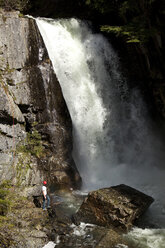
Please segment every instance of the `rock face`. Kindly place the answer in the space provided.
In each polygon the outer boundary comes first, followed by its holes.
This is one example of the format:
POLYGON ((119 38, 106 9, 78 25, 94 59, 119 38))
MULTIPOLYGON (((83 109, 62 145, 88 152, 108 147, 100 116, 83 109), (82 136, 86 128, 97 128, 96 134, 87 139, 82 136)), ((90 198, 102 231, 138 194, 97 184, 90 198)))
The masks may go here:
POLYGON ((0 12, 0 31, 1 35, 0 40, 0 108, 0 180, 11 180, 15 183, 26 186, 30 186, 39 185, 43 179, 47 179, 49 183, 64 187, 76 187, 81 182, 80 177, 71 155, 72 147, 72 124, 58 81, 54 72, 44 44, 34 20, 24 17, 19 17, 19 12, 0 12))
POLYGON ((75 217, 79 220, 84 222, 96 224, 101 226, 114 227, 118 229, 124 230, 128 230, 133 224, 135 220, 139 218, 150 205, 154 201, 152 197, 146 195, 128 186, 124 185, 119 185, 113 187, 101 189, 91 192, 87 196, 82 204, 75 217))
POLYGON ((49 240, 48 234, 50 228, 51 230, 51 225, 49 217, 47 211, 43 211, 43 210, 35 207, 31 200, 20 196, 17 187, 13 188, 7 189, 7 200, 11 202, 12 207, 8 209, 6 216, 0 216, 1 220, 0 227, 0 247, 13 247, 22 248, 20 247, 29 248, 37 247, 39 248, 43 247, 49 240))

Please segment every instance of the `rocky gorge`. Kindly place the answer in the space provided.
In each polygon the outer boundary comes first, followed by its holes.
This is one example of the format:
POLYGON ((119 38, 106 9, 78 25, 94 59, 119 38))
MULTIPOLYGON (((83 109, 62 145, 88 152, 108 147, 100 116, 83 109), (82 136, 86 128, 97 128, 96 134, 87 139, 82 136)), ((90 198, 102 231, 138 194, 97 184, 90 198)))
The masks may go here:
POLYGON ((129 187, 123 185, 119 185, 108 189, 109 193, 104 189, 89 193, 88 196, 82 195, 77 191, 56 191, 51 194, 51 208, 46 211, 43 211, 40 204, 40 200, 36 202, 36 198, 26 197, 22 197, 18 188, 13 189, 12 185, 3 183, 0 189, 0 193, 2 198, 2 187, 6 190, 7 194, 6 200, 10 201, 10 208, 5 216, 1 216, 5 213, 1 212, 0 221, 0 243, 1 247, 5 248, 9 247, 13 248, 28 247, 32 248, 35 247, 39 248, 42 247, 81 247, 96 248, 100 247, 109 248, 120 248, 124 247, 133 248, 137 247, 135 243, 128 239, 125 228, 131 227, 135 219, 137 220, 141 214, 145 212, 146 208, 152 203, 153 199, 129 187), (94 206, 92 216, 90 211, 92 205, 94 206), (114 194, 115 190, 118 190, 118 196, 114 194), (120 201, 121 197, 123 199, 122 204, 120 201), (90 197, 93 195, 93 199, 90 197))
MULTIPOLYGON (((110 201, 114 196, 109 194, 110 200, 104 199, 107 195, 100 191, 103 195, 99 198, 99 193, 94 192, 94 199, 90 200, 93 193, 89 193, 89 201, 85 200, 81 207, 80 206, 85 197, 73 190, 81 187, 82 181, 72 156, 73 143, 72 123, 70 115, 51 61, 35 20, 22 15, 19 11, 5 11, 1 9, 0 16, 0 98, 0 176, 1 183, 0 190, 0 246, 5 247, 42 247, 50 241, 57 247, 112 247, 116 248, 123 247, 133 248, 138 246, 128 241, 124 232, 106 223, 108 218, 110 222, 117 217, 120 223, 131 214, 130 220, 134 220, 144 211, 134 211, 142 206, 145 210, 154 200, 149 197, 140 203, 134 198, 135 192, 130 190, 130 199, 115 194, 114 204, 110 201), (52 208, 45 213, 41 208, 41 184, 43 180, 47 180, 50 186, 51 204, 52 208), (80 207, 80 216, 78 221, 71 215, 80 207), (105 215, 96 211, 96 209, 105 210, 105 215), (92 220, 90 225, 91 208, 92 205, 92 220), (92 221, 101 216, 99 222, 92 221), (123 203, 119 206, 118 198, 123 203), (68 198, 69 206, 65 207, 68 198), (100 222, 105 221, 100 227, 100 222), (146 206, 142 205, 146 200, 146 206), (90 206, 88 210, 86 203, 90 206), (127 203, 130 208, 126 208, 127 203), (83 209, 85 205, 85 214, 83 209)), ((164 111, 162 106, 163 92, 158 88, 155 99, 160 99, 159 112, 163 117, 164 111)), ((153 77, 163 78, 163 74, 157 73, 155 69, 153 77)), ((148 62, 149 75, 152 70, 148 62)), ((132 224, 123 223, 131 228, 132 224)), ((146 61, 150 60, 144 53, 146 61)), ((152 106, 155 111, 155 101, 152 106)), ((162 45, 157 48, 162 49, 162 45)))
POLYGON ((45 224, 49 222, 47 214, 35 208, 32 196, 41 194, 41 189, 42 181, 46 180, 57 188, 78 188, 81 184, 81 179, 71 155, 72 147, 72 125, 65 101, 62 96, 61 89, 53 69, 44 44, 34 20, 22 16, 19 11, 6 12, 1 9, 0 18, 0 31, 1 35, 0 42, 0 105, 0 173, 1 187, 0 191, 1 233, 1 237, 0 241, 1 247, 19 247, 34 247, 37 241, 38 248, 44 244, 48 238, 45 233, 40 232, 37 227, 38 235, 33 233, 31 242, 26 234, 30 233, 38 219, 39 226, 43 224, 41 218, 45 224), (18 234, 21 227, 21 235, 18 234), (30 197, 28 201, 26 197, 30 197))

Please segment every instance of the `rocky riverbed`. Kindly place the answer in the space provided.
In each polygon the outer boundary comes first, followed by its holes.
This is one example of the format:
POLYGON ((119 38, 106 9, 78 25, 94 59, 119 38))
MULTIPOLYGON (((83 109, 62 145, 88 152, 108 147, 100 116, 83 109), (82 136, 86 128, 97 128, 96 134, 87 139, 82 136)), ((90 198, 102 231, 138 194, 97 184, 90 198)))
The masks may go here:
POLYGON ((54 192, 50 194, 51 198, 51 208, 44 212, 40 206, 36 206, 36 202, 33 197, 28 198, 21 196, 21 191, 17 188, 12 187, 8 189, 8 194, 7 198, 11 203, 8 212, 5 216, 1 216, 0 221, 0 247, 5 248, 9 247, 14 248, 26 247, 31 248, 35 247, 39 248, 44 247, 56 247, 60 248, 69 247, 80 247, 97 248, 101 247, 110 248, 121 248, 126 247, 131 248, 135 247, 129 239, 129 242, 124 234, 127 232, 111 227, 100 226, 93 224, 85 223, 80 221, 77 224, 73 216, 79 208, 87 195, 79 191, 68 191, 70 192, 62 191, 54 192))

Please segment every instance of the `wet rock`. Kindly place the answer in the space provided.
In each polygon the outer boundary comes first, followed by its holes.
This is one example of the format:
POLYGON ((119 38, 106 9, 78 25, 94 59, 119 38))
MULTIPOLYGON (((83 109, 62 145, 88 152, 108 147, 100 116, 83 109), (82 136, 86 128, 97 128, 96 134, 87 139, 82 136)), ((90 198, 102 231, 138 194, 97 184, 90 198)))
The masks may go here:
POLYGON ((136 248, 136 246, 127 240, 126 240, 125 236, 124 236, 112 229, 102 229, 102 231, 98 228, 96 228, 95 232, 95 236, 98 241, 95 247, 96 248, 136 248), (100 235, 100 239, 98 239, 96 235, 100 235))
POLYGON ((80 208, 74 217, 77 220, 95 224, 102 226, 115 227, 116 229, 127 230, 132 227, 134 223, 146 210, 154 200, 152 197, 148 196, 141 192, 135 189, 125 185, 120 185, 112 187, 101 189, 91 192, 88 195, 85 199, 80 208))
POLYGON ((56 218, 57 216, 55 208, 51 209, 48 209, 48 213, 51 218, 56 218))
POLYGON ((43 198, 40 194, 39 196, 33 196, 33 201, 34 205, 38 208, 41 208, 42 206, 43 198))
POLYGON ((70 230, 65 229, 66 233, 65 234, 59 233, 58 234, 60 242, 58 243, 56 247, 61 248, 65 247, 69 247, 98 248, 122 248, 126 247, 129 248, 133 248, 133 246, 128 243, 124 236, 123 236, 112 229, 110 229, 103 227, 88 224, 82 223, 78 226, 70 225, 70 230))

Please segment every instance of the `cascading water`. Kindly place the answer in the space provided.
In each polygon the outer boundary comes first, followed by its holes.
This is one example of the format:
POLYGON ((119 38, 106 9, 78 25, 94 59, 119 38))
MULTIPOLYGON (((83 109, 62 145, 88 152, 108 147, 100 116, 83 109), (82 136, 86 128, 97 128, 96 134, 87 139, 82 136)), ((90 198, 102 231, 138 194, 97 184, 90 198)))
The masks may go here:
POLYGON ((72 118, 74 143, 73 155, 76 163, 84 182, 84 189, 89 190, 124 183, 128 185, 133 186, 156 198, 152 208, 152 215, 156 215, 159 225, 165 226, 165 203, 163 194, 165 186, 163 163, 164 155, 161 142, 156 136, 153 131, 153 126, 149 120, 145 106, 140 96, 139 90, 129 90, 127 84, 120 71, 119 59, 110 44, 102 35, 92 33, 88 25, 81 21, 74 19, 66 19, 57 20, 37 18, 36 21, 42 35, 55 71, 62 88, 63 94, 72 118))

